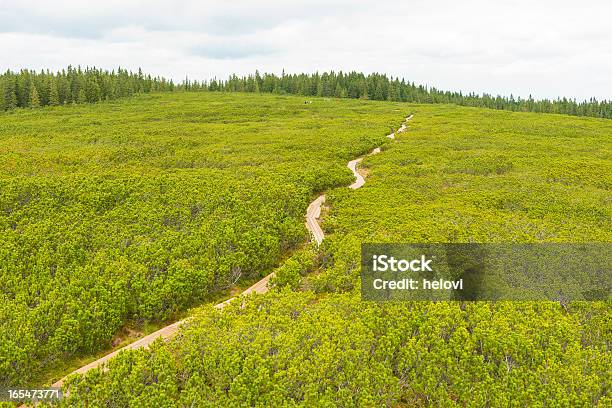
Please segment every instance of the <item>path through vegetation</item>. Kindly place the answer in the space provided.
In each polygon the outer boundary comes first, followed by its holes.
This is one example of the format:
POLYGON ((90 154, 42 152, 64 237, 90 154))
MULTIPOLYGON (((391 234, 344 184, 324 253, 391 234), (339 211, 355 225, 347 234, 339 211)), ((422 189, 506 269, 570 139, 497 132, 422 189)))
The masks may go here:
MULTIPOLYGON (((188 317, 164 327, 132 343, 110 353, 103 357, 83 366, 69 374, 83 374, 90 370, 99 366, 113 358, 122 351, 133 349, 146 348, 158 338, 167 339, 175 335, 181 325, 189 321, 192 317, 188 317)), ((306 227, 310 233, 315 242, 320 245, 324 238, 324 233, 320 225, 319 221, 321 213, 321 207, 325 200, 325 196, 323 193, 310 203, 307 209, 306 217, 306 227)), ((275 273, 271 273, 241 293, 239 296, 231 298, 214 306, 216 309, 221 309, 238 297, 254 293, 264 293, 268 291, 268 282, 275 273)), ((357 170, 357 165, 362 161, 365 156, 349 161, 348 165, 357 180, 348 187, 352 189, 357 189, 365 184, 365 178, 357 170)), ((412 114, 405 119, 398 131, 390 133, 387 137, 393 139, 396 133, 400 133, 406 130, 406 122, 412 118, 412 114)), ((66 376, 52 385, 54 387, 61 387, 68 376, 66 376)), ((369 155, 380 153, 381 149, 377 146, 369 155)))

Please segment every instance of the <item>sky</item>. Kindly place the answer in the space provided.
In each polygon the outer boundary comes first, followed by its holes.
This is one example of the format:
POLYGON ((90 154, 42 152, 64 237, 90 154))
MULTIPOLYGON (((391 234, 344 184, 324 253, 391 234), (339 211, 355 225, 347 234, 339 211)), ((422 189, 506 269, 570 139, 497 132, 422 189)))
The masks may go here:
POLYGON ((612 99, 612 0, 567 0, 409 0, 401 1, 379 0, 283 0, 231 0, 226 1, 180 0, 169 1, 147 0, 62 1, 0 0, 0 69, 60 69, 69 65, 94 66, 111 69, 119 66, 181 81, 186 77, 199 80, 259 72, 300 72, 347 71, 378 72, 446 90, 544 98, 558 97, 612 99))

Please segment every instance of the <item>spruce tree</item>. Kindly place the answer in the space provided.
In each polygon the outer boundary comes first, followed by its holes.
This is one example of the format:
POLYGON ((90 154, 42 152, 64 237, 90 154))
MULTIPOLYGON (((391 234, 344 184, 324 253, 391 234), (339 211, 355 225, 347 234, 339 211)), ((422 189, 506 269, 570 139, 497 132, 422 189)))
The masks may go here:
POLYGON ((383 100, 384 98, 384 96, 382 88, 380 81, 378 81, 375 86, 374 90, 374 94, 372 95, 372 99, 377 100, 383 100))
POLYGON ((49 87, 48 93, 49 95, 49 100, 48 104, 51 106, 56 106, 60 105, 60 101, 58 89, 56 81, 55 82, 52 78, 48 83, 49 87))
POLYGON ((86 102, 95 103, 100 101, 101 94, 100 87, 96 81, 93 77, 88 77, 86 84, 86 102))
POLYGON ((0 75, 0 112, 6 110, 5 93, 5 80, 0 75))
POLYGON ((29 102, 29 106, 32 108, 37 108, 41 106, 40 100, 36 86, 33 85, 35 84, 31 84, 30 89, 29 102))
POLYGON ((342 96, 342 87, 341 89, 339 82, 337 85, 336 83, 336 88, 334 93, 334 97, 339 98, 343 97, 342 96))
POLYGON ((15 109, 17 106, 17 98, 15 90, 15 85, 12 79, 10 77, 6 84, 5 89, 5 109, 9 110, 11 109, 15 109))
POLYGON ((85 103, 87 102, 87 98, 85 92, 83 88, 80 88, 77 94, 76 103, 85 103))
POLYGON ((396 88, 395 85, 391 85, 389 89, 389 91, 387 99, 390 101, 396 101, 398 100, 398 96, 396 92, 396 88))
POLYGON ((362 99, 369 99, 368 90, 367 84, 366 83, 364 79, 360 85, 360 92, 359 92, 361 100, 362 99))

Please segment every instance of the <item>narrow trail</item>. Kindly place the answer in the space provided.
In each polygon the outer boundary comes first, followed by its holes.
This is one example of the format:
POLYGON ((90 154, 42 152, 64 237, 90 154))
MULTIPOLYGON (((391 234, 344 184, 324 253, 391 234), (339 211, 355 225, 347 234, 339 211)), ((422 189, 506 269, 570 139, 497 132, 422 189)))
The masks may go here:
MULTIPOLYGON (((61 387, 68 376, 75 374, 82 374, 105 363, 123 351, 148 347, 152 343, 160 337, 165 340, 175 335, 179 329, 181 325, 186 323, 192 319, 192 317, 186 318, 164 327, 123 347, 112 352, 72 372, 52 385, 54 387, 61 387)), ((313 240, 320 246, 325 236, 319 222, 321 214, 321 207, 325 201, 325 194, 319 196, 308 206, 305 218, 306 227, 310 233, 313 240)), ((217 309, 222 309, 235 299, 253 293, 264 293, 268 291, 268 282, 275 275, 272 272, 250 287, 245 290, 238 296, 226 300, 214 306, 217 309)), ((348 187, 354 190, 362 187, 365 183, 365 178, 357 171, 357 167, 364 157, 380 153, 381 149, 378 147, 367 155, 355 159, 348 162, 347 166, 354 174, 356 181, 348 187)), ((404 121, 398 130, 387 135, 387 138, 395 139, 396 134, 404 132, 407 128, 407 121, 411 120, 414 115, 409 115, 404 121)))
POLYGON ((317 245, 320 245, 324 238, 324 234, 322 230, 318 221, 320 217, 321 213, 321 207, 325 200, 325 196, 326 195, 322 194, 309 205, 307 209, 306 218, 306 227, 311 234, 312 238, 316 241, 317 245))

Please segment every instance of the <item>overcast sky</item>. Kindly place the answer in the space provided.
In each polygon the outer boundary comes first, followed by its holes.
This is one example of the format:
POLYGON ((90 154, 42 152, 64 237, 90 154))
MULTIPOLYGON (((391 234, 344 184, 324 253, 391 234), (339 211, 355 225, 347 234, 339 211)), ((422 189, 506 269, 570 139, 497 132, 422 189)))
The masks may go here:
POLYGON ((163 1, 151 0, 58 1, 0 0, 0 69, 60 69, 69 65, 96 66, 111 69, 120 66, 181 80, 186 76, 192 79, 225 77, 230 73, 245 74, 255 72, 308 72, 334 70, 380 72, 444 89, 541 97, 612 98, 612 0, 567 0, 410 0, 400 1, 378 0, 365 1, 305 0, 294 1, 242 0, 220 1, 184 0, 163 1))

